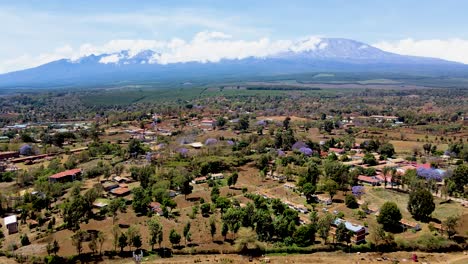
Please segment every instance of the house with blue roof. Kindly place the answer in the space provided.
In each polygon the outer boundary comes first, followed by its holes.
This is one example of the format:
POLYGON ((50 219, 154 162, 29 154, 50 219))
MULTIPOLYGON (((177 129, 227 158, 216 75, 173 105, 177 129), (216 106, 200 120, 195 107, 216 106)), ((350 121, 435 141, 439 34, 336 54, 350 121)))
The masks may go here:
POLYGON ((367 232, 365 227, 360 225, 355 224, 340 218, 338 218, 333 221, 332 222, 332 227, 331 232, 334 236, 336 234, 336 230, 338 226, 342 223, 345 225, 346 229, 350 231, 353 234, 351 238, 351 243, 357 244, 364 243, 365 243, 365 239, 366 235, 367 232))

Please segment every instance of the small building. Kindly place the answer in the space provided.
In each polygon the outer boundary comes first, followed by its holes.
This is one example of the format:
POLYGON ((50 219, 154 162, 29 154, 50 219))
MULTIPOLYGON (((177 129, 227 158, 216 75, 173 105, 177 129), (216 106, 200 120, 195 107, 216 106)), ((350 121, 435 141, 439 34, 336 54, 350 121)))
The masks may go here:
POLYGON ((116 182, 121 183, 128 183, 132 181, 128 178, 126 177, 116 176, 114 178, 113 176, 113 180, 116 182))
POLYGON ((169 197, 172 198, 173 198, 180 194, 181 193, 174 190, 169 190, 169 197))
POLYGON ((358 178, 358 182, 373 185, 371 186, 376 186, 380 185, 380 181, 374 177, 367 176, 363 175, 359 175, 358 178))
POLYGON ((399 221, 401 225, 404 230, 411 229, 411 230, 420 231, 421 229, 421 227, 419 223, 414 222, 403 219, 399 221))
POLYGON ((74 181, 80 177, 82 173, 82 169, 71 169, 73 170, 69 170, 54 174, 54 175, 49 176, 49 182, 53 183, 58 182, 70 182, 74 181))
POLYGON ((332 152, 338 155, 346 153, 345 152, 345 150, 341 148, 329 148, 328 152, 330 153, 332 152))
POLYGON ((115 188, 110 191, 110 192, 116 196, 121 197, 126 196, 130 194, 130 190, 129 188, 117 187, 119 188, 115 188))
POLYGON ((151 202, 148 206, 151 211, 161 216, 163 215, 163 212, 161 204, 157 202, 151 202))
POLYGON ((119 187, 119 184, 115 182, 107 181, 102 184, 103 188, 105 191, 109 191, 111 190, 119 187))
POLYGON ((198 149, 204 146, 203 145, 201 142, 193 142, 195 143, 191 143, 190 146, 193 148, 198 149))
POLYGON ((193 180, 192 183, 197 184, 205 183, 207 181, 207 177, 203 176, 204 177, 198 177, 193 180))
POLYGON ((203 119, 200 123, 201 126, 205 128, 211 128, 215 127, 216 123, 216 121, 212 119, 203 119))
POLYGON ((343 223, 345 225, 346 229, 350 231, 353 234, 351 238, 351 243, 357 244, 364 243, 366 235, 366 231, 365 227, 360 225, 354 224, 350 222, 340 218, 336 218, 332 223, 332 228, 331 230, 332 234, 336 234, 336 230, 339 225, 343 223))
POLYGON ((286 183, 282 186, 284 186, 284 188, 289 189, 294 191, 297 190, 297 186, 295 184, 291 183, 286 183))
POLYGON ((223 173, 214 173, 216 174, 211 174, 211 179, 216 180, 224 179, 224 177, 223 173))
POLYGON ((19 156, 19 152, 17 151, 8 151, 6 152, 0 152, 0 160, 5 160, 13 158, 18 158, 19 156))
POLYGON ((18 232, 18 224, 16 215, 12 215, 4 218, 4 224, 8 231, 8 234, 13 234, 18 232))

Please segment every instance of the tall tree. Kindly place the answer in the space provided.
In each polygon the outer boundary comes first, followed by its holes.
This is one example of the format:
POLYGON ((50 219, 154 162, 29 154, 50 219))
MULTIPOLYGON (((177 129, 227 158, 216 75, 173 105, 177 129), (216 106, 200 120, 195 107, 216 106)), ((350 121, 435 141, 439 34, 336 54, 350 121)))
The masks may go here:
POLYGON ((187 240, 189 240, 191 233, 190 235, 190 230, 191 226, 190 222, 186 222, 188 223, 184 226, 183 233, 185 241, 186 246, 187 244, 187 240))
POLYGON ((82 230, 78 230, 72 237, 72 244, 75 248, 78 254, 79 255, 80 255, 83 248, 83 243, 85 240, 87 234, 86 232, 82 230))
POLYGON ((432 193, 426 189, 420 188, 410 193, 408 203, 408 210, 416 220, 428 221, 433 211, 435 210, 435 206, 432 193))
POLYGON ((210 233, 212 237, 212 241, 214 238, 215 233, 216 235, 216 221, 214 217, 211 217, 210 220, 210 233))
POLYGON ((388 230, 392 230, 398 226, 399 222, 402 218, 402 215, 396 203, 392 202, 385 202, 380 209, 380 212, 378 218, 377 216, 377 221, 381 224, 382 224, 384 229, 388 231, 388 230))
POLYGON ((329 233, 331 226, 331 224, 334 218, 332 214, 327 213, 318 219, 317 226, 317 230, 319 235, 323 240, 325 244, 327 244, 329 233))
POLYGON ((149 243, 151 246, 151 250, 154 250, 154 245, 159 242, 159 237, 162 236, 162 226, 159 220, 159 217, 155 215, 147 222, 148 227, 149 237, 149 243))
POLYGON ((105 232, 99 231, 98 230, 97 237, 97 241, 99 244, 99 253, 101 256, 102 252, 102 247, 106 239, 106 237, 104 233, 105 232))

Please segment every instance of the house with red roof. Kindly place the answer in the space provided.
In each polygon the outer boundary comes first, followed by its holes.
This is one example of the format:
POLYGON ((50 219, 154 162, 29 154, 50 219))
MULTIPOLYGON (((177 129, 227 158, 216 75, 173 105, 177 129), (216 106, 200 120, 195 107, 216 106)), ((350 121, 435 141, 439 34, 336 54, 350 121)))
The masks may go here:
POLYGON ((54 174, 54 175, 49 176, 49 182, 53 183, 58 182, 62 182, 60 183, 66 182, 70 182, 74 181, 80 177, 82 173, 82 169, 73 169, 69 170, 54 174))
POLYGON ((362 175, 359 175, 358 178, 358 182, 373 185, 371 186, 375 186, 380 185, 380 181, 374 177, 362 175))

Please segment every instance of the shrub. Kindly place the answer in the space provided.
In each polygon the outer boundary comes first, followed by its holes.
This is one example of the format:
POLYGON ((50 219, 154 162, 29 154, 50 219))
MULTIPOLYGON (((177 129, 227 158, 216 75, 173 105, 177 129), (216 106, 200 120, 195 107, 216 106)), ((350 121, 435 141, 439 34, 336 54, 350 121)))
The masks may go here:
POLYGON ((347 195, 346 195, 345 199, 345 203, 348 208, 350 208, 354 209, 359 207, 359 203, 358 205, 357 200, 355 196, 350 194, 349 194, 347 195))

